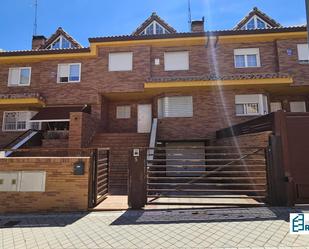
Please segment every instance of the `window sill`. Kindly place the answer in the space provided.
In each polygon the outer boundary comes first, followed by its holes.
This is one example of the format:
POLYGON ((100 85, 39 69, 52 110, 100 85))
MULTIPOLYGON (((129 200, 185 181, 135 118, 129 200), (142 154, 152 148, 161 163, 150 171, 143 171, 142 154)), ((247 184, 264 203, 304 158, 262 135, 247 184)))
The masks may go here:
POLYGON ((77 84, 82 82, 80 81, 73 81, 69 82, 57 82, 57 84, 77 84))
POLYGON ((298 61, 299 64, 304 65, 309 65, 309 60, 307 61, 298 61))
POLYGON ((236 114, 236 117, 249 117, 260 116, 264 116, 261 114, 236 114))
POLYGON ((116 72, 120 73, 124 73, 128 72, 126 73, 133 72, 132 68, 131 70, 108 70, 109 73, 118 73, 116 72))
POLYGON ((29 84, 25 84, 21 85, 20 84, 16 85, 6 85, 9 87, 26 87, 31 85, 29 84))
POLYGON ((184 117, 162 117, 158 118, 159 120, 170 119, 183 119, 186 118, 184 119, 193 118, 193 116, 188 117, 188 116, 184 117))
POLYGON ((174 69, 170 70, 164 69, 165 72, 175 72, 184 71, 188 71, 191 69, 174 69))
POLYGON ((250 69, 257 68, 261 68, 261 66, 252 66, 250 67, 235 67, 235 69, 250 69))

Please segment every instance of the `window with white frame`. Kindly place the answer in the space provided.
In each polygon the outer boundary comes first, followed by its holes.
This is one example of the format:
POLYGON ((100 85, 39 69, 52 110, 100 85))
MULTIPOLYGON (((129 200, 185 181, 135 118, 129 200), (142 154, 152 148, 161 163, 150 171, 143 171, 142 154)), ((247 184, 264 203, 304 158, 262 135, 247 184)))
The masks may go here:
POLYGON ((31 67, 19 67, 17 68, 10 68, 9 71, 8 82, 8 86, 28 86, 30 85, 31 75, 31 67))
POLYGON ((131 52, 112 52, 114 53, 109 53, 109 63, 108 68, 109 66, 109 71, 132 71, 133 67, 133 53, 131 52))
POLYGON ((245 95, 236 95, 235 98, 236 112, 236 116, 243 116, 260 115, 264 115, 268 113, 267 97, 265 95, 261 94, 249 94, 245 95))
POLYGON ((243 49, 236 49, 234 50, 234 54, 235 68, 242 68, 255 67, 259 67, 261 66, 260 59, 260 55, 259 48, 247 48, 243 49))
POLYGON ((271 102, 270 104, 270 108, 271 112, 275 112, 281 110, 282 110, 282 103, 280 102, 271 102))
POLYGON ((309 63, 309 45, 307 44, 297 44, 298 56, 298 58, 299 62, 304 63, 309 63))
POLYGON ((187 51, 176 51, 174 52, 165 52, 164 55, 164 61, 165 71, 187 70, 189 70, 189 52, 187 51))
POLYGON ((192 117, 193 115, 193 100, 192 96, 177 96, 173 97, 167 97, 159 98, 158 101, 158 118, 175 117, 192 117))
POLYGON ((255 14, 241 29, 245 30, 260 29, 264 29, 271 28, 271 26, 266 22, 257 16, 255 14))
POLYGON ((158 22, 154 21, 146 27, 141 33, 141 35, 149 35, 160 34, 164 34, 171 33, 167 30, 161 25, 158 22))
POLYGON ((5 111, 3 115, 3 123, 2 130, 5 131, 23 131, 27 130, 31 128, 30 120, 36 113, 37 112, 27 111, 5 111))
POLYGON ((65 38, 66 37, 60 36, 52 43, 52 44, 47 47, 47 49, 61 49, 70 48, 72 47, 72 43, 65 38))
POLYGON ((306 112, 306 105, 305 101, 293 101, 291 102, 290 103, 290 111, 293 112, 306 112))
POLYGON ((116 118, 119 119, 129 119, 131 116, 131 106, 129 105, 125 105, 123 106, 117 106, 116 109, 116 118))
POLYGON ((58 64, 57 82, 60 83, 73 83, 80 82, 81 76, 81 63, 73 63, 69 64, 58 64))

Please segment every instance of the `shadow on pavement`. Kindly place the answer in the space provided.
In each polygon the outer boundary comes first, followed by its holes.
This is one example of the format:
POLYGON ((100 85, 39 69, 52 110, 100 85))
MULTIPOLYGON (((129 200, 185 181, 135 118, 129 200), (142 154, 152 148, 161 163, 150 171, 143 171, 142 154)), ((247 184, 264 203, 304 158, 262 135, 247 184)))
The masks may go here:
POLYGON ((10 228, 17 227, 21 228, 30 227, 28 228, 35 227, 64 227, 68 225, 72 224, 79 220, 89 213, 60 213, 58 214, 29 214, 11 215, 9 214, 4 216, 0 216, 0 228, 10 228))
POLYGON ((222 208, 196 209, 174 210, 168 210, 164 211, 156 210, 151 210, 138 211, 128 210, 110 225, 129 225, 152 224, 160 224, 183 223, 198 223, 221 222, 230 222, 253 221, 282 220, 289 221, 289 213, 301 213, 309 209, 290 208, 272 207, 258 207, 254 208, 222 208))

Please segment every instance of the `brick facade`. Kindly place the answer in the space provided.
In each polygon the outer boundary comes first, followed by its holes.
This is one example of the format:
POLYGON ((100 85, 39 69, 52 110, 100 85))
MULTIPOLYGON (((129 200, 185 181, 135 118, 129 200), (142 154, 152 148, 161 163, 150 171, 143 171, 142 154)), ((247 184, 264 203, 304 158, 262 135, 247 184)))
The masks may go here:
MULTIPOLYGON (((110 147, 109 194, 126 194, 128 175, 128 149, 134 147, 149 147, 149 134, 138 134, 138 104, 152 104, 152 118, 158 117, 158 99, 162 97, 177 96, 193 96, 193 116, 185 118, 160 118, 158 122, 157 141, 179 140, 186 141, 199 140, 216 145, 235 145, 233 138, 215 140, 215 131, 258 116, 236 116, 235 95, 246 94, 264 94, 268 99, 268 103, 280 101, 284 110, 290 111, 289 101, 306 101, 309 112, 309 75, 308 64, 299 64, 297 53, 297 44, 306 42, 305 32, 296 28, 289 29, 224 31, 211 33, 167 34, 168 35, 135 37, 127 36, 105 38, 105 41, 90 39, 90 48, 50 51, 28 51, 29 57, 3 58, 4 53, 0 54, 0 93, 10 99, 11 94, 40 95, 46 106, 91 106, 91 114, 80 112, 70 112, 69 139, 55 141, 44 139, 42 146, 46 148, 58 147, 67 147, 74 149, 85 147, 110 147), (261 67, 235 68, 234 49, 259 48, 261 67), (164 52, 189 51, 189 70, 164 71, 164 52), (59 63, 81 63, 81 78, 79 83, 57 83, 57 72, 59 63), (133 52, 133 70, 110 72, 108 68, 110 52, 133 52), (31 67, 31 86, 8 87, 8 75, 10 67, 31 67), (152 88, 145 88, 146 82, 156 82, 156 78, 162 84, 169 81, 186 83, 187 86, 152 88), (116 108, 122 105, 130 105, 131 113, 130 118, 122 119, 116 118, 116 108), (211 79, 227 79, 235 83, 231 85, 212 85, 211 79), (198 77, 205 77, 208 86, 191 86, 198 77), (277 80, 293 80, 292 85, 277 80), (261 79, 268 81, 262 84, 261 79), (57 52, 61 56, 53 56, 57 52)), ((0 192, 0 198, 4 204, 0 206, 0 212, 73 211, 86 210, 88 205, 89 158, 82 158, 86 163, 86 171, 84 176, 74 176, 72 172, 73 163, 79 158, 0 158, 0 166, 2 171, 33 170, 43 170, 47 172, 46 192, 42 193, 0 192)), ((17 104, 7 104, 3 101, 0 105, 0 148, 22 133, 20 132, 4 132, 2 128, 3 111, 26 110, 39 111, 43 107, 17 104)), ((236 137, 238 146, 267 146, 269 132, 236 137)))
POLYGON ((307 39, 288 40, 284 39, 286 40, 281 40, 277 41, 278 60, 279 68, 280 71, 283 72, 293 75, 294 81, 295 81, 295 85, 309 85, 309 75, 308 64, 302 64, 298 63, 298 59, 297 44, 302 44, 307 43, 307 39), (287 52, 288 48, 292 50, 292 55, 289 56, 287 52))
MULTIPOLYGON (((158 139, 184 140, 197 139, 213 139, 217 130, 228 127, 232 124, 240 123, 253 117, 237 117, 235 111, 235 94, 253 94, 266 93, 262 90, 254 89, 226 89, 221 92, 217 89, 210 89, 208 90, 201 90, 189 91, 181 94, 184 95, 193 96, 193 118, 167 118, 159 119, 158 126, 158 139)), ((174 93, 170 93, 163 96, 176 96, 180 94, 174 93)))
POLYGON ((43 139, 42 142, 42 147, 45 148, 67 148, 68 146, 68 139, 43 139))
POLYGON ((89 146, 91 142, 93 137, 97 131, 98 124, 97 120, 96 120, 89 114, 81 112, 71 112, 70 115, 70 122, 69 137, 68 146, 71 148, 81 148, 89 146))
POLYGON ((86 211, 88 208, 88 187, 90 160, 88 157, 80 158, 12 158, 0 159, 0 172, 6 171, 46 171, 46 187, 45 192, 0 192, 0 198, 1 202, 0 209, 0 213, 18 212, 46 212, 51 211, 55 212, 74 211, 86 211), (85 163, 85 175, 73 175, 73 164, 79 160, 83 160, 85 163))
MULTIPOLYGON (((89 137, 95 125, 97 132, 137 132, 137 104, 142 103, 153 103, 153 117, 157 116, 157 98, 166 95, 193 95, 194 114, 193 118, 167 118, 159 120, 159 139, 204 139, 213 138, 216 130, 241 122, 249 118, 235 117, 235 94, 263 93, 269 96, 269 101, 282 101, 285 110, 289 110, 289 101, 296 100, 304 100, 308 102, 309 93, 307 88, 302 91, 295 87, 290 86, 254 85, 248 79, 248 84, 241 87, 209 88, 161 89, 154 91, 146 91, 143 84, 151 78, 197 76, 213 74, 226 75, 233 75, 257 73, 289 73, 293 78, 295 86, 304 86, 308 84, 309 73, 308 65, 299 64, 297 57, 297 44, 306 42, 306 39, 284 39, 284 32, 282 38, 272 41, 260 39, 259 41, 247 41, 221 42, 221 40, 211 39, 203 45, 165 45, 152 45, 148 43, 135 45, 99 46, 97 56, 85 58, 81 55, 78 59, 54 59, 16 63, 5 63, 0 66, 0 92, 5 94, 37 92, 46 100, 46 106, 61 105, 80 105, 89 104, 92 108, 92 118, 96 124, 91 121, 87 122, 82 126, 76 122, 77 128, 71 124, 71 129, 78 130, 82 129, 85 133, 84 137, 89 137), (236 69, 234 65, 234 51, 238 48, 260 48, 261 67, 236 69), (189 51, 189 71, 164 71, 164 53, 168 51, 189 51), (133 52, 133 70, 125 72, 108 72, 108 56, 109 52, 133 52), (81 63, 81 82, 61 84, 57 83, 57 67, 58 63, 81 63), (9 67, 28 66, 32 67, 31 85, 26 87, 8 87, 7 83, 9 67), (129 104, 131 108, 131 119, 116 119, 116 105, 129 104), (160 64, 155 66, 154 59, 160 59, 160 64), (292 49, 292 55, 288 56, 287 52, 288 48, 292 49)), ((10 141, 17 133, 1 132, 0 144, 4 144, 10 141)), ((0 110, 41 109, 28 106, 12 106, 8 108, 4 106, 0 110)), ((2 120, 2 111, 0 111, 0 120, 2 120)), ((82 142, 74 142, 76 146, 82 142)))
POLYGON ((111 101, 109 102, 108 115, 108 127, 106 131, 109 132, 115 133, 116 132, 131 132, 136 133, 137 131, 138 105, 141 104, 152 104, 152 99, 146 99, 142 100, 138 100, 118 101, 111 101), (122 105, 126 105, 130 106, 131 110, 131 114, 130 118, 126 119, 117 119, 116 114, 117 106, 124 106, 122 105))
POLYGON ((230 146, 249 147, 267 147, 269 144, 269 137, 272 132, 261 132, 259 133, 249 134, 245 135, 241 135, 236 137, 224 138, 214 141, 213 145, 226 146, 230 146))

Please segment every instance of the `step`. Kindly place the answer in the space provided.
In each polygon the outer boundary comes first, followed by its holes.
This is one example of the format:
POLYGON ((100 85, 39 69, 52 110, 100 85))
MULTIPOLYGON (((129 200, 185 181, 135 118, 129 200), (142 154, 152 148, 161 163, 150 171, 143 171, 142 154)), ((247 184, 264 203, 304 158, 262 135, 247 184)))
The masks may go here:
POLYGON ((265 190, 254 190, 242 189, 244 190, 238 189, 228 189, 224 190, 220 189, 195 189, 189 188, 185 189, 185 188, 180 189, 174 188, 147 188, 147 191, 150 192, 176 192, 181 190, 181 192, 206 192, 204 193, 211 192, 220 192, 239 193, 264 193, 267 191, 265 190))
POLYGON ((208 170, 219 168, 221 167, 225 169, 236 168, 242 169, 245 170, 253 168, 257 168, 266 169, 266 165, 265 164, 247 165, 236 164, 234 165, 220 165, 206 164, 200 165, 188 164, 182 165, 184 164, 180 164, 166 165, 167 164, 161 165, 155 165, 148 163, 147 167, 150 169, 155 168, 167 168, 171 167, 176 168, 200 168, 204 167, 206 169, 210 169, 208 170))

